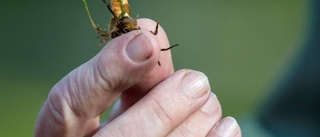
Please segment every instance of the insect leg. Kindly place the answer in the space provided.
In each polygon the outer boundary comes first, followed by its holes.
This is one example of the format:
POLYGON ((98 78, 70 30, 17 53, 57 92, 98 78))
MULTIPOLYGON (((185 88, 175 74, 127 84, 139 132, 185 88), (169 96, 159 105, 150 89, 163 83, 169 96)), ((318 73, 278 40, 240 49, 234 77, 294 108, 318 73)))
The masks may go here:
MULTIPOLYGON (((180 44, 176 44, 167 48, 161 49, 161 51, 165 51, 169 50, 174 47, 178 46, 180 44)), ((161 66, 160 60, 159 62, 158 60, 158 65, 161 66)))
POLYGON ((180 44, 176 44, 167 48, 161 49, 161 51, 166 51, 170 49, 179 45, 180 44))
POLYGON ((107 4, 106 1, 107 0, 101 0, 106 4, 107 4))
POLYGON ((157 22, 156 26, 155 31, 149 31, 155 35, 157 35, 158 31, 159 23, 157 22))

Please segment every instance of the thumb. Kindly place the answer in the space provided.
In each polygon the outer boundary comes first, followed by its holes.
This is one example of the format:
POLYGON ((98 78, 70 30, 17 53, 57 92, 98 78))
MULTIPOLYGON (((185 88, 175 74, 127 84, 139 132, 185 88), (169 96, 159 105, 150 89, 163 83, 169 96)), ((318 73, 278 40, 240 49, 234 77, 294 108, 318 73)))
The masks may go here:
POLYGON ((144 76, 150 72, 154 67, 156 65, 159 58, 160 48, 155 36, 148 31, 142 30, 137 30, 123 35, 110 41, 95 57, 71 72, 54 86, 50 92, 48 97, 41 110, 36 129, 36 136, 50 135, 59 136, 83 136, 92 134, 99 129, 99 115, 108 108, 123 91, 131 87, 142 80, 144 76), (72 133, 67 131, 77 131, 72 133))

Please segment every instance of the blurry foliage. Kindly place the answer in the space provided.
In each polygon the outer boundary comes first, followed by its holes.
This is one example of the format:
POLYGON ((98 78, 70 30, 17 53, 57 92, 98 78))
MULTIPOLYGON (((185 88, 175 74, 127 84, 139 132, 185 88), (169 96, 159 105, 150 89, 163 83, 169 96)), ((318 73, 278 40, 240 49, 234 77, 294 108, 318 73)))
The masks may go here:
MULTIPOLYGON (((240 116, 243 114, 252 112, 261 103, 281 74, 280 68, 284 68, 289 60, 299 49, 304 37, 306 26, 308 3, 302 0, 264 1, 245 0, 241 1, 233 0, 201 0, 197 1, 185 0, 170 1, 166 0, 153 0, 139 1, 130 1, 133 16, 138 15, 143 18, 150 18, 158 22, 165 29, 172 45, 179 42, 180 46, 172 50, 174 62, 176 69, 189 68, 204 72, 208 77, 212 85, 212 89, 218 96, 223 107, 224 115, 240 116)), ((90 24, 81 1, 49 0, 39 1, 31 0, 27 1, 19 0, 12 1, 6 0, 1 2, 0 7, 1 20, 0 25, 0 102, 1 110, 0 117, 1 121, 0 136, 29 136, 33 134, 34 123, 41 106, 51 88, 55 83, 69 72, 94 56, 101 49, 96 47, 99 42, 90 24)), ((102 26, 109 23, 110 14, 104 4, 100 1, 88 1, 89 7, 96 22, 102 26)))

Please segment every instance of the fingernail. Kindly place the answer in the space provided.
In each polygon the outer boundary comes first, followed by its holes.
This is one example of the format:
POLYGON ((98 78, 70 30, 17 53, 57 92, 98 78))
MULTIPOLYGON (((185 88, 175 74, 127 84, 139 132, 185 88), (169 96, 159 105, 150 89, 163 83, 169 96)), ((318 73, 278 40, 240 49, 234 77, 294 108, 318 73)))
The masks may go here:
POLYGON ((126 52, 129 58, 134 61, 137 62, 141 62, 147 60, 152 54, 152 46, 150 41, 146 35, 142 33, 138 35, 131 40, 126 48, 126 52))
POLYGON ((223 119, 222 119, 215 128, 216 134, 222 137, 228 137, 233 135, 236 129, 237 125, 237 123, 235 119, 231 117, 227 117, 223 119))
POLYGON ((183 78, 182 84, 184 92, 187 96, 194 98, 198 98, 205 94, 209 90, 209 86, 207 77, 202 73, 201 72, 193 71, 189 70, 185 75, 183 78))
POLYGON ((216 111, 216 109, 215 105, 217 105, 217 99, 216 95, 211 92, 210 98, 208 100, 200 109, 202 111, 208 114, 210 114, 216 111))

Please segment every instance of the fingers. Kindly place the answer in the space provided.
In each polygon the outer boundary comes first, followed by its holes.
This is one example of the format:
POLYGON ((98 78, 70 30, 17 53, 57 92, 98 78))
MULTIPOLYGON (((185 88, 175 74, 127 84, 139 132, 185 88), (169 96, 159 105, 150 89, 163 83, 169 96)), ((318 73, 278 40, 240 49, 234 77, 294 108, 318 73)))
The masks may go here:
POLYGON ((209 99, 210 95, 210 89, 208 81, 206 76, 199 72, 188 70, 180 70, 169 77, 154 88, 144 97, 122 114, 98 131, 98 133, 94 136, 164 136, 166 135, 194 113, 209 99), (134 123, 136 124, 128 124, 128 122, 134 123))
POLYGON ((50 135, 57 136, 83 136, 92 134, 99 129, 99 115, 112 104, 113 101, 125 90, 140 82, 156 65, 159 58, 160 49, 158 41, 153 34, 145 30, 138 30, 123 35, 111 41, 95 57, 71 72, 54 86, 50 92, 47 100, 44 104, 39 117, 37 125, 36 136, 50 135))
MULTIPOLYGON (((174 70, 173 67, 170 50, 166 51, 164 51, 160 52, 160 57, 158 61, 160 61, 162 66, 156 65, 150 73, 146 74, 142 80, 134 86, 125 91, 121 96, 121 97, 117 104, 117 107, 114 107, 110 114, 108 118, 108 122, 109 121, 113 119, 122 113, 135 103, 145 95, 152 88, 157 84, 162 81, 166 78, 173 73, 174 70)), ((169 42, 167 37, 166 34, 161 26, 159 26, 158 30, 158 34, 155 36, 158 41, 159 44, 161 49, 169 47, 169 42)), ((156 28, 157 23, 149 19, 138 19, 138 24, 141 29, 144 30, 154 31, 156 28)))
POLYGON ((240 137, 242 136, 240 127, 235 119, 231 117, 228 117, 221 119, 211 130, 207 136, 208 137, 240 137))
POLYGON ((212 137, 241 137, 241 131, 240 127, 234 118, 230 117, 228 117, 221 119, 222 112, 220 104, 216 96, 212 93, 209 99, 198 111, 193 114, 186 120, 180 125, 167 135, 169 137, 205 137, 203 136, 212 137))
POLYGON ((171 137, 203 137, 207 135, 217 121, 221 118, 222 112, 220 104, 215 94, 211 93, 209 100, 199 109, 181 124, 166 136, 171 137))

